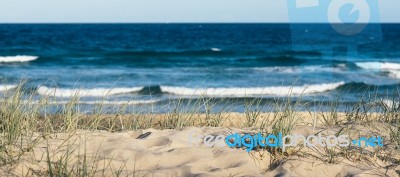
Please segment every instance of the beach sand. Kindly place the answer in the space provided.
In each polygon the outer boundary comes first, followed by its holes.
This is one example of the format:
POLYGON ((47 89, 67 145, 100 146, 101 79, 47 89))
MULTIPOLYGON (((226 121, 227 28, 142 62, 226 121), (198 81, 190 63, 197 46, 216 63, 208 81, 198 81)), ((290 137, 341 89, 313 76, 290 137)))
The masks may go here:
MULTIPOLYGON (((368 176, 391 176, 396 177, 400 175, 400 152, 391 143, 382 148, 365 148, 361 154, 359 149, 321 148, 323 147, 312 148, 302 147, 290 148, 284 153, 276 153, 272 150, 260 149, 247 152, 244 148, 214 147, 208 147, 201 143, 190 143, 189 138, 194 133, 201 135, 228 135, 236 132, 241 133, 258 133, 258 124, 253 127, 242 127, 237 123, 246 118, 244 114, 234 113, 228 113, 224 125, 220 127, 193 126, 180 129, 149 129, 133 131, 112 132, 106 131, 90 131, 78 130, 72 133, 56 133, 41 137, 37 134, 38 142, 31 150, 27 152, 12 166, 2 167, 1 176, 11 175, 22 176, 40 176, 49 174, 49 161, 51 161, 50 168, 55 171, 73 171, 70 175, 79 170, 85 171, 89 176, 288 176, 311 177, 368 176)), ((385 124, 375 121, 365 124, 346 124, 327 126, 315 122, 321 118, 308 113, 299 113, 304 119, 295 125, 292 131, 293 134, 311 135, 319 133, 328 134, 334 134, 338 132, 344 132, 352 136, 361 135, 371 136, 376 135, 388 137, 390 132, 385 124)), ((268 117, 274 113, 263 113, 263 116, 268 117)), ((266 125, 266 131, 270 131, 272 127, 266 125)), ((160 114, 158 118, 164 117, 160 114)))

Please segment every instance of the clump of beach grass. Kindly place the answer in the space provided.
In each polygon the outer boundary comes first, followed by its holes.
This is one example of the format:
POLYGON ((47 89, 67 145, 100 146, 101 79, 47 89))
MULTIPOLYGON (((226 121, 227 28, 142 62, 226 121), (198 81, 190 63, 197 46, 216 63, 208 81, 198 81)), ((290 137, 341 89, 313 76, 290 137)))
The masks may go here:
MULTIPOLYGON (((42 106, 39 104, 34 105, 30 104, 25 107, 22 98, 25 92, 22 89, 25 82, 26 81, 22 81, 19 86, 15 90, 15 92, 8 92, 4 95, 2 100, 0 104, 0 134, 1 138, 0 151, 0 159, 2 164, 6 164, 13 163, 19 159, 23 154, 25 152, 30 150, 36 143, 38 139, 35 135, 35 128, 36 122, 39 117, 38 109, 42 106)), ((28 98, 28 102, 33 102, 33 97, 28 98)))
POLYGON ((205 114, 204 123, 201 124, 206 126, 213 127, 220 127, 224 122, 227 119, 226 114, 230 112, 229 110, 231 105, 226 104, 230 101, 227 99, 222 99, 216 100, 213 98, 206 98, 208 99, 203 99, 204 101, 203 106, 204 104, 205 114), (213 107, 214 107, 219 104, 222 105, 216 112, 213 112, 213 107))
MULTIPOLYGON (((263 100, 259 98, 254 98, 252 99, 245 99, 244 104, 245 110, 244 112, 246 119, 244 123, 244 126, 247 127, 252 127, 257 125, 260 120, 260 117, 262 112, 266 105, 264 103, 263 105, 263 100)), ((264 123, 263 121, 262 124, 264 123)))
MULTIPOLYGON (((193 113, 186 114, 181 112, 184 105, 184 100, 180 99, 176 100, 174 100, 169 104, 171 104, 173 108, 172 108, 171 112, 167 113, 167 117, 164 119, 159 120, 159 125, 161 129, 181 129, 185 127, 192 126, 194 125, 194 120, 192 115, 193 113)), ((189 101, 190 102, 186 104, 188 104, 191 102, 189 101)))

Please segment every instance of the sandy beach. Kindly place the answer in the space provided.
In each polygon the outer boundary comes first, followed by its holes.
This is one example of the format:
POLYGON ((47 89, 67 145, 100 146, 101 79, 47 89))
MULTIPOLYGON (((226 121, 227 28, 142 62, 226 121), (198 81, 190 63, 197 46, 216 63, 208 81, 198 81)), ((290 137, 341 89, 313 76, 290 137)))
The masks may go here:
MULTIPOLYGON (((329 148, 319 147, 311 148, 298 146, 289 148, 282 152, 278 152, 273 149, 256 149, 248 152, 243 148, 222 147, 215 145, 211 147, 205 145, 203 140, 191 142, 189 138, 195 134, 203 137, 207 135, 228 135, 234 133, 256 133, 260 131, 261 118, 253 127, 243 127, 241 120, 246 120, 246 115, 238 113, 226 113, 226 117, 220 127, 192 126, 179 129, 142 129, 134 131, 130 130, 117 132, 88 130, 78 130, 65 133, 53 133, 45 135, 36 132, 29 138, 38 140, 33 147, 18 158, 12 166, 2 166, 2 176, 41 176, 51 174, 55 176, 73 176, 79 174, 85 174, 89 176, 286 176, 315 177, 324 176, 328 177, 349 176, 386 176, 395 177, 400 175, 400 153, 395 144, 386 138, 391 135, 387 124, 374 120, 362 123, 352 123, 344 122, 337 125, 326 126, 321 123, 321 113, 296 113, 299 117, 290 133, 304 135, 311 135, 319 133, 333 135, 339 132, 353 136, 369 136, 378 135, 384 137, 385 146, 377 148, 343 148, 337 147, 329 148)), ((273 128, 271 125, 265 125, 264 132, 271 132, 273 128)), ((260 117, 271 117, 277 113, 262 113, 260 117)), ((167 119, 166 115, 158 115, 157 119, 167 119)), ((207 116, 198 114, 199 119, 207 116)), ((338 115, 346 116, 342 112, 338 115)))

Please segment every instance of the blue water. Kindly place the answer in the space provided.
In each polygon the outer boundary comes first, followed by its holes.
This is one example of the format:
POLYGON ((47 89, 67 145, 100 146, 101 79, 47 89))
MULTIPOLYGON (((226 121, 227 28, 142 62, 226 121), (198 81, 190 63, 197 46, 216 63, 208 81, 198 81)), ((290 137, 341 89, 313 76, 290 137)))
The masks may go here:
MULTIPOLYGON (((172 99, 184 98, 188 99, 200 97, 235 98, 253 97, 269 99, 293 96, 316 100, 336 100, 339 94, 342 101, 351 103, 359 100, 361 95, 365 95, 365 89, 369 87, 368 94, 387 99, 398 96, 397 88, 400 82, 400 24, 382 24, 382 41, 358 45, 357 55, 348 55, 346 46, 333 48, 332 55, 326 55, 323 51, 313 50, 298 51, 293 49, 292 37, 295 37, 289 24, 52 24, 1 24, 0 29, 0 85, 16 85, 23 78, 28 79, 24 87, 40 96, 48 96, 58 98, 65 98, 74 94, 77 89, 85 89, 81 100, 92 101, 103 99, 111 101, 144 101, 165 102, 172 99), (117 91, 104 94, 106 89, 116 89, 117 91), (20 59, 24 61, 6 61, 6 57, 12 60, 20 59), (288 93, 289 87, 293 87, 292 94, 288 93), (27 62, 27 56, 35 57, 27 62), (120 92, 118 88, 126 89, 120 92)), ((319 38, 313 45, 328 46, 339 42, 328 35, 316 35, 310 34, 309 38, 319 38)), ((303 47, 311 49, 310 42, 305 41, 303 47)), ((317 23, 313 27, 319 28, 317 23)))

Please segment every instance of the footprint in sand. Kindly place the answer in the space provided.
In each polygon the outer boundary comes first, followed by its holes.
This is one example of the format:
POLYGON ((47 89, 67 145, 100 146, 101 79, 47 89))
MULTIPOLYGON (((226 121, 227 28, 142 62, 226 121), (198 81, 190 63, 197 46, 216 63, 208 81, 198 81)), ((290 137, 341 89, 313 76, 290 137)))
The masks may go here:
POLYGON ((172 142, 171 141, 169 138, 163 137, 157 137, 159 138, 155 138, 143 140, 143 142, 145 145, 145 147, 149 148, 157 146, 165 146, 172 142))

